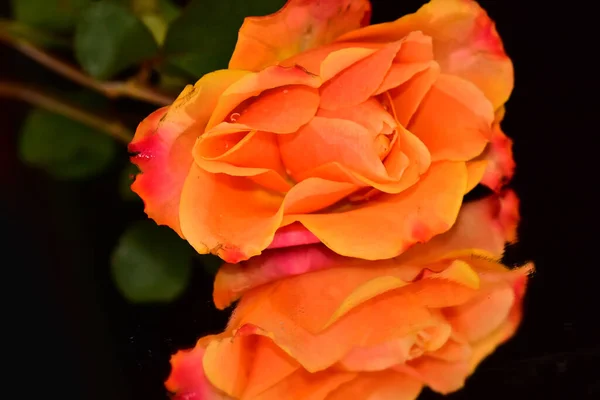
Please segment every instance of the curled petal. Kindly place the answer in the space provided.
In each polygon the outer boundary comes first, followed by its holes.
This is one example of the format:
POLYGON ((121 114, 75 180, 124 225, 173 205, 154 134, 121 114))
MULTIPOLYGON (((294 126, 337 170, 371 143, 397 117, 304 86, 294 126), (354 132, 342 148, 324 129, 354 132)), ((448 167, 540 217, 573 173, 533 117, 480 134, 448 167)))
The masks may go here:
POLYGON ((273 285, 263 285, 245 294, 242 298, 229 326, 233 327, 251 324, 261 327, 278 346, 295 359, 310 372, 320 371, 342 360, 359 342, 361 346, 375 346, 438 324, 439 318, 428 309, 463 304, 477 292, 470 281, 469 273, 459 271, 469 266, 460 262, 448 272, 433 273, 426 277, 419 277, 418 270, 410 266, 396 265, 393 260, 387 260, 378 267, 370 265, 363 260, 363 265, 342 265, 282 280, 273 285), (320 293, 320 296, 305 296, 309 288, 320 293), (412 284, 408 279, 418 280, 412 284))
POLYGON ((353 121, 361 125, 370 132, 378 133, 385 132, 388 128, 390 132, 397 125, 393 116, 374 98, 371 98, 366 101, 358 105, 352 107, 340 108, 333 110, 320 109, 317 113, 317 116, 333 119, 341 119, 353 121))
MULTIPOLYGON (((381 85, 390 68, 395 57, 403 43, 399 41, 385 46, 368 56, 346 68, 337 74, 323 85, 321 89, 321 108, 330 109, 342 108, 359 104, 370 98, 377 90, 381 85)), ((339 65, 338 57, 347 58, 345 53, 356 49, 351 48, 331 53, 322 63, 327 64, 339 65)))
POLYGON ((235 263, 261 253, 269 244, 281 222, 283 197, 265 190, 250 179, 222 174, 211 174, 193 164, 183 188, 180 209, 181 228, 184 236, 197 251, 202 254, 212 253, 221 257, 224 261, 235 263), (213 194, 218 193, 218 198, 213 194))
MULTIPOLYGON (((273 66, 255 73, 249 73, 227 88, 222 94, 207 124, 206 130, 211 129, 222 122, 234 122, 241 114, 235 109, 242 103, 266 91, 287 86, 298 85, 309 87, 305 91, 296 93, 303 101, 304 107, 300 117, 307 118, 311 112, 316 112, 314 105, 314 96, 307 92, 311 88, 318 88, 321 84, 321 79, 302 68, 294 66, 289 67, 273 66)), ((296 119, 289 117, 283 117, 279 121, 279 127, 284 131, 288 131, 290 126, 299 123, 296 119)), ((249 122, 257 122, 256 115, 251 116, 259 110, 250 113, 249 122)), ((282 91, 274 91, 279 96, 286 94, 282 92, 287 88, 282 88, 282 91)), ((267 102, 273 105, 267 95, 267 102)))
POLYGON ((184 90, 170 107, 161 108, 150 115, 139 125, 134 138, 129 146, 129 152, 136 153, 131 159, 142 171, 132 185, 132 189, 144 200, 146 213, 159 224, 169 226, 181 235, 179 216, 179 206, 182 187, 192 162, 191 150, 197 137, 201 135, 221 93, 230 85, 245 76, 248 72, 222 70, 205 75, 193 86, 189 86, 184 90))
POLYGON ((452 226, 458 213, 467 184, 467 171, 464 163, 440 162, 432 164, 426 174, 422 176, 418 183, 402 193, 394 195, 383 194, 369 202, 334 213, 302 215, 287 215, 285 221, 299 221, 326 245, 339 254, 351 257, 357 257, 373 260, 395 257, 415 243, 427 241, 436 235, 444 232, 452 226), (383 225, 376 221, 387 221, 383 225))
POLYGON ((300 127, 308 122, 315 114, 318 108, 320 100, 319 93, 317 89, 306 86, 291 85, 281 87, 265 92, 247 108, 242 111, 236 122, 244 124, 256 130, 260 130, 278 133, 291 133, 297 131, 300 127))
POLYGON ((215 173, 222 173, 233 176, 247 176, 255 182, 268 189, 281 193, 285 193, 293 186, 285 178, 286 174, 285 169, 280 159, 276 136, 272 133, 260 131, 250 131, 248 127, 238 124, 222 123, 198 139, 193 150, 194 158, 197 166, 208 172, 215 173), (255 157, 258 153, 262 157, 255 157))
POLYGON ((257 71, 309 49, 329 43, 339 36, 369 23, 371 8, 369 0, 288 0, 285 6, 274 14, 262 17, 250 17, 246 18, 240 30, 237 44, 229 64, 229 69, 243 69, 253 71, 257 71))
POLYGON ((398 40, 417 30, 432 37, 435 59, 440 65, 443 72, 461 77, 474 83, 485 95, 493 105, 494 109, 498 109, 507 101, 513 88, 514 80, 512 62, 506 54, 494 24, 485 11, 474 0, 432 0, 415 13, 403 17, 393 22, 374 25, 350 32, 340 37, 337 41, 352 42, 388 42, 398 40))
POLYGON ((427 68, 421 72, 417 73, 414 77, 398 87, 393 89, 389 93, 391 98, 391 102, 394 108, 397 119, 402 126, 407 126, 415 114, 425 96, 430 90, 440 75, 439 65, 436 63, 429 63, 427 68))
POLYGON ((213 341, 207 346, 203 362, 204 371, 210 383, 223 392, 237 399, 242 398, 254 398, 253 396, 263 392, 295 372, 298 368, 298 363, 288 356, 279 348, 258 327, 246 325, 234 333, 233 337, 226 337, 222 339, 213 341))
POLYGON ((299 181, 306 178, 306 172, 332 162, 337 162, 361 175, 373 180, 385 179, 387 173, 375 146, 374 135, 361 125, 355 122, 347 120, 321 117, 316 117, 296 133, 279 137, 279 141, 282 160, 292 177, 299 181))
MULTIPOLYGON (((442 74, 436 80, 421 102, 416 113, 409 122, 408 129, 423 141, 431 153, 432 161, 444 160, 459 161, 467 161, 476 157, 481 153, 491 138, 494 115, 491 103, 485 98, 480 90, 468 81, 450 75, 442 74)), ((397 93, 395 98, 401 101, 404 94, 397 93)))

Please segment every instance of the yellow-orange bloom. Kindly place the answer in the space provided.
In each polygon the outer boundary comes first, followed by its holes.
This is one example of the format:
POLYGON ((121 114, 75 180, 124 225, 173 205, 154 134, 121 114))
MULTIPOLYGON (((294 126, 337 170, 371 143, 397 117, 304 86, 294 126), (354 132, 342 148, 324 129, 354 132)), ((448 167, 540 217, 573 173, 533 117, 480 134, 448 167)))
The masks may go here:
POLYGON ((517 218, 515 196, 510 194, 469 204, 462 210, 457 223, 451 230, 426 244, 418 245, 398 258, 388 260, 368 261, 344 257, 334 253, 321 244, 305 246, 301 249, 272 250, 241 265, 229 265, 221 269, 215 283, 215 301, 220 308, 242 295, 225 332, 202 338, 192 350, 179 352, 171 359, 173 370, 165 386, 180 400, 191 398, 261 400, 414 399, 425 385, 442 394, 458 390, 483 358, 513 335, 520 322, 523 297, 530 266, 510 270, 498 262, 506 239, 514 238, 517 218))
POLYGON ((200 253, 213 253, 232 263, 260 254, 264 249, 320 242, 340 255, 375 260, 396 257, 410 247, 448 230, 454 223, 465 193, 481 182, 498 190, 509 170, 497 154, 510 158, 510 146, 493 143, 500 136, 497 114, 512 90, 512 65, 489 17, 473 0, 433 0, 417 12, 390 23, 363 27, 368 21, 371 6, 367 0, 290 0, 282 10, 268 17, 246 18, 228 69, 207 74, 193 86, 188 86, 172 105, 156 111, 141 123, 130 146, 134 161, 142 170, 131 188, 144 199, 147 214, 158 223, 171 226, 200 253))

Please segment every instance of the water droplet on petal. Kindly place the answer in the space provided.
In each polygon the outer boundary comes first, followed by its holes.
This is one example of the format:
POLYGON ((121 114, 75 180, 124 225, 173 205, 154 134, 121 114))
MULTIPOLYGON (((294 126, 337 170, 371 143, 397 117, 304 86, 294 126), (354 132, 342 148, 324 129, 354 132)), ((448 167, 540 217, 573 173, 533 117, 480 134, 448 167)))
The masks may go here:
POLYGON ((236 112, 235 112, 231 114, 229 118, 231 122, 236 122, 238 118, 239 118, 241 114, 236 112))

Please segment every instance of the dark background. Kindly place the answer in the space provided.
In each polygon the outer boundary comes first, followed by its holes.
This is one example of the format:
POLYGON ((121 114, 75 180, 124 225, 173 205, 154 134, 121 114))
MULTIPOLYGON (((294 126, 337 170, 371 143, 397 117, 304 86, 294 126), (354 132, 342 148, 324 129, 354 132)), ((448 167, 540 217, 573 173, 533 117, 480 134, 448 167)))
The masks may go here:
MULTIPOLYGON (((557 398, 600 399, 600 327, 598 323, 598 276, 594 238, 598 238, 596 205, 590 188, 597 186, 597 125, 598 85, 594 23, 584 19, 594 13, 575 2, 479 1, 494 19, 516 70, 516 87, 508 104, 503 129, 513 139, 517 170, 512 186, 521 198, 522 223, 519 232, 520 242, 508 250, 507 262, 535 261, 537 269, 526 297, 524 322, 516 337, 484 362, 462 391, 448 397, 454 399, 557 398)), ((64 183, 49 179, 43 173, 23 166, 16 157, 16 135, 27 109, 25 105, 0 98, 0 225, 3 229, 0 245, 6 313, 4 331, 15 336, 2 342, 4 352, 15 356, 4 362, 15 375, 6 386, 24 400, 42 398, 140 400, 167 399, 163 384, 169 372, 169 356, 179 348, 192 346, 198 337, 223 329, 229 314, 216 311, 211 302, 211 275, 196 267, 192 283, 183 297, 169 305, 149 306, 129 305, 116 290, 109 275, 109 255, 121 232, 131 220, 144 218, 141 204, 123 204, 113 184, 128 159, 124 149, 121 163, 97 179, 81 183, 64 183)), ((11 49, 0 45, 1 78, 24 80, 33 74, 61 87, 69 85, 11 49)), ((418 9, 421 1, 373 1, 373 22, 383 22, 418 9)), ((133 103, 120 102, 117 107, 151 111, 133 103)), ((442 398, 427 391, 422 399, 442 398)))

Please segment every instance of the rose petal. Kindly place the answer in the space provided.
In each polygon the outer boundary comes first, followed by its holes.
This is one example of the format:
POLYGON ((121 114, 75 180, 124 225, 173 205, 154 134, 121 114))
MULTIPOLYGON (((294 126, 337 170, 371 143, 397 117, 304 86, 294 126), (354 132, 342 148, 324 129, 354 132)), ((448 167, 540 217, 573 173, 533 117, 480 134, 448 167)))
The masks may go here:
POLYGON ((428 63, 429 67, 423 71, 418 73, 411 79, 400 86, 389 91, 391 102, 394 108, 397 120, 403 126, 407 126, 419 107, 423 99, 437 79, 440 73, 439 66, 437 63, 428 63))
POLYGON ((269 245, 268 249, 274 249, 290 247, 301 245, 320 243, 319 239, 300 224, 296 223, 280 228, 276 233, 273 242, 269 245))
POLYGON ((301 369, 296 372, 278 384, 257 396, 252 398, 254 400, 279 400, 283 399, 296 400, 329 400, 329 394, 341 385, 351 380, 356 377, 356 373, 345 372, 327 371, 311 373, 301 369))
MULTIPOLYGON (((408 125, 408 129, 423 141, 431 153, 432 161, 444 160, 459 161, 466 161, 480 155, 491 138, 492 131, 491 127, 494 117, 493 110, 491 104, 475 86, 467 81, 450 75, 442 74, 437 79, 423 99, 408 125)), ((402 97, 405 95, 399 92, 394 94, 394 101, 403 102, 402 97)), ((396 110, 400 105, 396 104, 396 110)))
POLYGON ((393 371, 382 371, 374 373, 362 373, 355 379, 350 382, 343 385, 332 393, 327 399, 328 400, 366 399, 389 400, 413 400, 417 398, 423 386, 419 381, 400 373, 393 371))
POLYGON ((171 392, 175 393, 174 400, 184 400, 194 398, 206 400, 234 400, 226 395, 210 384, 204 373, 203 362, 206 346, 213 337, 204 337, 192 350, 180 351, 171 357, 172 370, 168 379, 165 383, 166 388, 171 392))
POLYGON ((337 182, 319 178, 313 177, 303 180, 294 186, 286 195, 284 203, 284 214, 301 213, 310 213, 315 212, 332 205, 356 191, 359 187, 351 183, 337 182))
POLYGON ((258 286, 284 278, 332 267, 340 262, 340 256, 320 245, 314 246, 300 246, 269 251, 258 257, 254 257, 247 261, 237 264, 224 264, 217 273, 214 283, 213 299, 216 307, 221 310, 227 307, 233 302, 240 298, 242 294, 258 286))
POLYGON ((240 30, 237 44, 229 64, 229 69, 240 69, 257 71, 309 49, 329 43, 339 36, 369 23, 371 8, 369 0, 288 0, 285 6, 276 13, 262 17, 250 17, 246 18, 240 30))
POLYGON ((473 82, 485 94, 496 110, 506 102, 513 88, 513 67, 503 48, 502 43, 493 23, 485 11, 473 0, 432 0, 413 14, 405 16, 393 22, 374 25, 350 32, 340 37, 337 41, 354 42, 388 42, 398 40, 406 36, 411 32, 419 30, 433 38, 433 47, 436 61, 441 65, 442 72, 458 76, 473 82))
POLYGON ((200 254, 212 253, 218 255, 225 261, 235 263, 258 254, 268 246, 281 222, 283 197, 265 190, 247 178, 230 176, 225 174, 211 174, 193 164, 183 188, 180 207, 181 228, 184 236, 200 254))
POLYGON ((496 114, 496 118, 493 127, 491 142, 489 143, 487 148, 482 155, 484 159, 488 161, 488 165, 484 175, 481 181, 482 184, 487 186, 498 193, 513 177, 516 165, 513 157, 513 153, 512 149, 513 143, 511 139, 505 135, 500 126, 504 113, 503 107, 496 114))
POLYGON ((222 123, 198 139, 193 150, 196 165, 206 171, 213 173, 222 173, 234 176, 249 176, 257 183, 269 189, 285 194, 293 186, 284 178, 286 174, 285 169, 281 161, 276 137, 274 133, 259 131, 248 131, 249 128, 243 128, 238 124, 232 124, 222 123), (261 157, 255 156, 261 153, 261 157))
MULTIPOLYGON (((353 64, 336 75, 322 86, 320 107, 327 109, 334 109, 347 107, 365 102, 369 97, 373 96, 382 83, 388 72, 396 55, 402 46, 402 42, 395 42, 385 46, 363 59, 353 64)), ((355 50, 351 48, 331 53, 323 62, 324 65, 330 63, 334 65, 338 64, 337 58, 348 58, 344 53, 355 50)))
MULTIPOLYGON (((208 131, 221 122, 233 122, 239 117, 238 113, 234 111, 240 104, 268 90, 286 86, 299 85, 315 88, 321 86, 321 79, 314 75, 299 67, 292 67, 272 66, 258 72, 248 74, 234 84, 230 85, 227 89, 221 96, 211 116, 206 128, 208 131), (233 113, 229 117, 227 121, 226 120, 230 113, 233 113)), ((309 95, 305 97, 305 105, 309 110, 305 109, 301 116, 305 119, 310 113, 310 105, 314 96, 309 95)), ((298 124, 298 121, 289 120, 288 122, 298 124)))
POLYGON ((318 90, 307 86, 292 85, 281 87, 264 92, 247 108, 241 111, 237 121, 254 129, 278 133, 291 133, 297 131, 300 127, 308 122, 315 114, 319 105, 320 99, 318 90))
POLYGON ((397 195, 384 194, 370 201, 345 211, 325 214, 295 215, 285 216, 288 222, 299 221, 331 249, 342 255, 372 260, 395 257, 417 242, 424 242, 436 235, 444 232, 452 226, 458 213, 467 182, 465 163, 439 162, 432 164, 429 170, 416 185, 397 195))
POLYGON ((442 394, 447 394, 458 390, 462 388, 470 372, 470 366, 468 361, 448 362, 431 357, 423 356, 403 365, 395 367, 397 371, 405 373, 412 377, 419 380, 435 391, 442 394))
POLYGON ((247 324, 260 326, 278 346, 295 359, 310 372, 320 371, 338 362, 353 348, 359 344, 363 346, 374 346, 437 324, 437 320, 429 309, 464 303, 476 293, 473 289, 451 280, 433 277, 423 279, 416 283, 406 285, 401 289, 391 291, 389 286, 382 286, 382 290, 388 290, 345 313, 344 317, 324 329, 328 321, 344 299, 346 293, 335 291, 341 282, 356 282, 347 287, 357 287, 361 281, 367 283, 374 272, 370 265, 356 273, 356 267, 327 269, 282 280, 273 285, 264 285, 244 294, 229 325, 232 329, 247 324), (306 297, 306 290, 321 292, 318 298, 306 297), (404 310, 401 314, 396 310, 404 310))
POLYGON ((467 188, 465 194, 469 192, 475 188, 478 184, 482 182, 483 177, 488 167, 488 160, 474 160, 466 163, 468 175, 468 179, 467 188))
POLYGON ((497 195, 489 196, 483 199, 464 204, 453 227, 447 232, 437 236, 425 243, 415 245, 400 256, 400 261, 408 263, 425 263, 438 259, 446 254, 472 249, 484 250, 497 260, 502 257, 506 243, 514 239, 519 216, 518 211, 518 200, 513 192, 507 192, 501 196, 497 195))
POLYGON ((533 272, 533 264, 528 264, 515 271, 519 273, 511 282, 515 295, 515 299, 514 304, 506 321, 492 333, 482 340, 472 344, 473 352, 471 359, 471 373, 477 366, 481 361, 495 350, 499 345, 503 343, 515 334, 520 324, 522 317, 523 299, 528 279, 527 276, 533 272))
POLYGON ((349 120, 358 123, 371 132, 376 134, 382 132, 386 126, 391 129, 395 128, 397 124, 394 118, 384 107, 381 103, 374 98, 371 98, 360 104, 354 106, 332 110, 321 109, 317 112, 317 116, 333 119, 340 119, 349 120))
POLYGON ((195 138, 201 135, 220 94, 230 85, 245 76, 248 72, 223 70, 204 75, 194 86, 187 86, 171 106, 159 109, 146 118, 138 127, 136 134, 129 146, 129 151, 137 154, 132 157, 132 162, 142 170, 132 185, 132 189, 144 200, 146 213, 160 225, 168 225, 181 235, 179 216, 179 205, 182 187, 192 162, 191 151, 195 138))
POLYGON ((203 362, 204 369, 207 379, 218 389, 235 398, 250 398, 272 387, 295 372, 298 368, 298 364, 280 349, 267 337, 257 334, 255 329, 240 329, 232 338, 226 337, 222 339, 213 341, 208 345, 203 362))
POLYGON ((500 326, 507 318, 515 300, 514 290, 506 283, 504 283, 483 291, 467 303, 454 307, 448 308, 443 311, 446 318, 452 326, 453 330, 470 342, 475 342, 483 339, 500 326))
POLYGON ((279 141, 281 156, 283 162, 292 177, 299 181, 307 178, 306 172, 332 162, 336 162, 371 180, 385 180, 387 173, 376 150, 373 134, 364 127, 353 121, 320 117, 316 117, 295 134, 280 136, 279 141))

